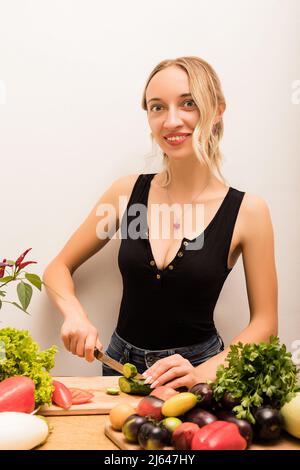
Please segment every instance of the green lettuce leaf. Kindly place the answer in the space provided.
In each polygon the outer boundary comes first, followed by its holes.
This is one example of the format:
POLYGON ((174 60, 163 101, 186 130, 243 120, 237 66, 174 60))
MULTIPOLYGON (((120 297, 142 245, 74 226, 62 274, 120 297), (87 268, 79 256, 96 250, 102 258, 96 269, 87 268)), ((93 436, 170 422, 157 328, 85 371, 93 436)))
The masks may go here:
POLYGON ((31 337, 27 330, 20 330, 8 327, 0 330, 0 381, 15 375, 21 375, 30 377, 35 382, 35 401, 37 406, 46 403, 51 404, 51 398, 54 388, 52 384, 52 378, 49 372, 55 365, 55 355, 58 347, 54 346, 46 350, 40 351, 39 346, 31 337))

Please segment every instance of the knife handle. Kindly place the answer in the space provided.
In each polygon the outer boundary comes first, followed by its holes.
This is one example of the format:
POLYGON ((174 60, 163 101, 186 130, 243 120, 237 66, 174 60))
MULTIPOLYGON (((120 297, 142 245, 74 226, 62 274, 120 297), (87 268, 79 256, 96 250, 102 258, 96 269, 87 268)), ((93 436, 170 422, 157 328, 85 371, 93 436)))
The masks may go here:
POLYGON ((94 356, 95 358, 101 360, 99 359, 103 356, 103 352, 99 350, 99 349, 95 347, 94 350, 94 356))

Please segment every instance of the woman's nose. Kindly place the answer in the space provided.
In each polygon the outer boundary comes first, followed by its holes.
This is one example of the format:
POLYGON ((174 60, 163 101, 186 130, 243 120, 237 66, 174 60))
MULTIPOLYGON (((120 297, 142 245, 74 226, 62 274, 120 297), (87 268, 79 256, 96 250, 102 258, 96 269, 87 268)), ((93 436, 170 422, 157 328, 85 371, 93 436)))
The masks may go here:
POLYGON ((178 110, 170 108, 167 114, 166 118, 164 122, 164 127, 170 128, 175 127, 182 124, 182 120, 179 115, 178 110))

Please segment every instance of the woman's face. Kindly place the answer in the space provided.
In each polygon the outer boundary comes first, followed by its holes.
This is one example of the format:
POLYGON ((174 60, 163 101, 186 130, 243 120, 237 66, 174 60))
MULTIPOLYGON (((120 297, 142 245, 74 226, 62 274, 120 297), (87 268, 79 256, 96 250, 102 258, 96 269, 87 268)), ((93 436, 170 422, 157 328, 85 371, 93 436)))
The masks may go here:
POLYGON ((188 75, 183 69, 177 66, 170 66, 155 74, 149 83, 146 92, 146 96, 148 117, 148 121, 154 138, 164 153, 173 158, 189 157, 195 154, 192 145, 192 134, 197 123, 200 117, 199 109, 197 107, 190 94, 188 75), (180 133, 188 135, 167 140, 167 136, 180 135, 180 133))

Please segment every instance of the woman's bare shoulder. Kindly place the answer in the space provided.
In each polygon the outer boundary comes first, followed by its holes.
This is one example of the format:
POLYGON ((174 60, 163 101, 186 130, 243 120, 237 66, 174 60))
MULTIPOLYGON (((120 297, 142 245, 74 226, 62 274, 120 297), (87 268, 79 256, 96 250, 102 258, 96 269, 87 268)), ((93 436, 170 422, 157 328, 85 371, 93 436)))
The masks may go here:
POLYGON ((260 213, 269 209, 267 202, 261 196, 247 192, 245 192, 241 205, 241 210, 242 208, 243 213, 250 215, 250 216, 257 215, 260 213))
POLYGON ((270 210, 268 204, 265 199, 258 195, 246 192, 245 192, 240 208, 240 212, 239 216, 240 222, 240 230, 241 240, 245 242, 250 237, 254 237, 254 232, 258 232, 260 230, 272 225, 270 210))

